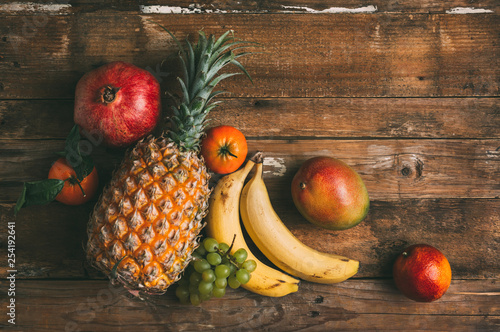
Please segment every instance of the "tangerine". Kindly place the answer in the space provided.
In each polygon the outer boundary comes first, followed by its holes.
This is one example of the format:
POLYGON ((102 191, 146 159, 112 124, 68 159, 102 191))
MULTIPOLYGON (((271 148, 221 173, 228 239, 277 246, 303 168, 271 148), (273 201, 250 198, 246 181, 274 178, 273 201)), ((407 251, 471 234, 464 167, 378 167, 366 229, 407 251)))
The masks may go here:
POLYGON ((94 167, 91 173, 86 176, 82 181, 78 181, 75 171, 66 159, 67 158, 59 158, 52 166, 49 172, 48 179, 57 179, 65 181, 64 186, 55 199, 63 204, 72 205, 79 205, 84 203, 93 198, 97 191, 98 185, 98 176, 96 168, 94 167))
POLYGON ((222 125, 208 129, 206 135, 201 144, 201 153, 209 169, 218 174, 227 174, 235 171, 242 165, 246 158, 248 150, 245 136, 237 129, 233 127, 225 125, 222 125))

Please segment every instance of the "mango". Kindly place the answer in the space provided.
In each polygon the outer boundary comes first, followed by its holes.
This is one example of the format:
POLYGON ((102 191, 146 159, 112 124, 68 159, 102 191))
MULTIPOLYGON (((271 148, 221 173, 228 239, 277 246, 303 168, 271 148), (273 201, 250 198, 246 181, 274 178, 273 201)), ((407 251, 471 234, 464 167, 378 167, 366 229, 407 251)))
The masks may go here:
POLYGON ((291 190, 293 201, 299 212, 311 223, 327 229, 336 230, 344 230, 356 226, 367 216, 370 204, 367 190, 363 181, 357 172, 343 161, 329 157, 314 157, 304 162, 292 180, 291 190))

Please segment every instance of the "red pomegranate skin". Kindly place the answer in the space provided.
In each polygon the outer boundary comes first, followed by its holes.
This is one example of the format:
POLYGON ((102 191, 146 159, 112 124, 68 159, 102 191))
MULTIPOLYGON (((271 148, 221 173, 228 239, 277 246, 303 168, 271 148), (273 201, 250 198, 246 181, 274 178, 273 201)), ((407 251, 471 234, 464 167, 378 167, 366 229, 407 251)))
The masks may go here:
POLYGON ((152 74, 145 70, 125 62, 112 62, 86 73, 77 83, 75 95, 74 121, 83 131, 87 131, 94 136, 98 135, 106 145, 114 147, 124 147, 130 145, 150 133, 156 126, 159 120, 161 111, 160 100, 160 87, 158 82, 152 74))
POLYGON ((304 162, 292 180, 292 197, 295 205, 301 214, 310 222, 323 228, 335 230, 344 230, 355 226, 365 218, 369 209, 369 198, 367 190, 359 174, 341 160, 329 157, 314 157, 304 162))

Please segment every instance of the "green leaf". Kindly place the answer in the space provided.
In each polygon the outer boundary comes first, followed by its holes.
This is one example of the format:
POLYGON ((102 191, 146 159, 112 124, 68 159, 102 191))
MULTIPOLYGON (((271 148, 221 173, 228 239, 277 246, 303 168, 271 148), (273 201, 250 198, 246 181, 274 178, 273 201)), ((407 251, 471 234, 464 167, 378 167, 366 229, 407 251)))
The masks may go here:
POLYGON ((185 84, 184 83, 182 80, 183 79, 178 78, 178 83, 179 81, 183 94, 183 98, 185 103, 190 100, 190 96, 185 84))
POLYGON ((242 74, 240 73, 223 73, 225 74, 221 74, 215 78, 210 82, 210 86, 213 87, 215 87, 218 83, 224 79, 234 76, 242 74))
MULTIPOLYGON (((233 46, 239 45, 242 44, 248 44, 247 42, 241 41, 237 41, 235 42, 227 43, 215 52, 212 55, 209 62, 211 66, 216 60, 220 58, 225 51, 232 47, 232 51, 234 54, 234 51, 238 49, 246 48, 249 46, 245 46, 233 47, 233 46)), ((252 52, 246 52, 249 53, 254 53, 252 52)))
POLYGON ((117 270, 117 269, 119 265, 128 255, 125 255, 117 262, 116 263, 111 270, 110 275, 111 279, 113 280, 117 278, 118 277, 117 270))
MULTIPOLYGON (((239 68, 249 79, 253 84, 253 81, 250 75, 244 67, 236 60, 234 59, 230 62, 239 68)), ((240 56, 244 53, 241 54, 237 55, 240 56)), ((246 54, 252 54, 250 53, 245 53, 246 54)))
POLYGON ((26 207, 32 205, 41 205, 46 204, 53 201, 63 188, 65 181, 57 179, 48 179, 40 181, 28 182, 24 183, 23 189, 21 194, 14 209, 15 216, 21 208, 26 207))
POLYGON ((82 154, 80 146, 81 139, 78 125, 75 125, 70 132, 66 140, 66 144, 64 152, 62 154, 66 159, 71 166, 75 170, 76 176, 78 181, 81 181, 93 171, 94 165, 93 160, 87 155, 82 154))
POLYGON ((214 49, 219 49, 223 44, 232 39, 234 39, 234 31, 232 30, 228 30, 222 35, 218 38, 214 45, 214 49), (231 32, 232 36, 228 38, 227 37, 231 32))
MULTIPOLYGON (((181 66, 183 71, 183 76, 184 74, 186 84, 188 84, 189 86, 191 79, 190 74, 188 72, 187 67, 185 61, 185 59, 181 56, 179 56, 179 58, 181 62, 181 66)), ((179 77, 178 79, 180 79, 179 77)))

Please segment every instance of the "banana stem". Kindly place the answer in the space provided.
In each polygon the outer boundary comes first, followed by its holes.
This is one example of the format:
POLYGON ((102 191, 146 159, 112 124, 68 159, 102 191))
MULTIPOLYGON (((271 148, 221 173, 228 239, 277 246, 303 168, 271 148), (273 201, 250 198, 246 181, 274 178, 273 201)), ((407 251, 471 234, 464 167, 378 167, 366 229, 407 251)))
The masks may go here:
POLYGON ((263 163, 263 152, 259 151, 249 160, 256 164, 260 164, 263 163))

